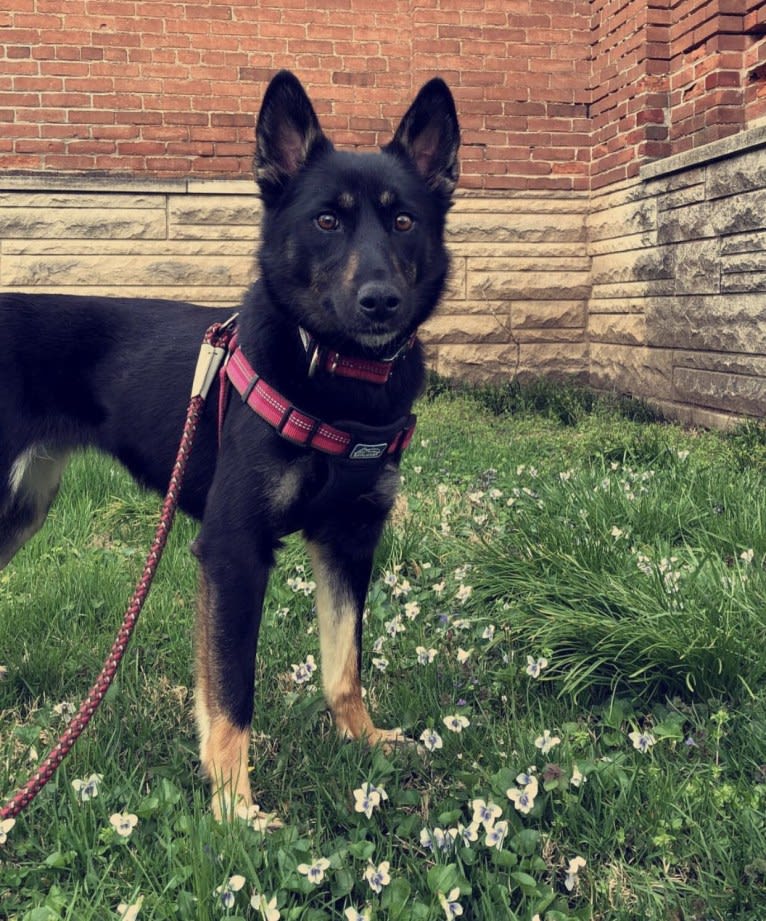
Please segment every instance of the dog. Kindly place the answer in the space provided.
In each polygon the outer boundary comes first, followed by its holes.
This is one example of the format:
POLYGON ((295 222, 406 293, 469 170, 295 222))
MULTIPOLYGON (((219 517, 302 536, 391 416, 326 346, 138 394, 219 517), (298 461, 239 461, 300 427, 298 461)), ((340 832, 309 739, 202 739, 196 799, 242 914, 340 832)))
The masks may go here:
MULTIPOLYGON (((397 491, 399 460, 413 431, 412 405, 424 385, 424 358, 416 331, 435 309, 445 287, 449 264, 443 233, 458 174, 459 128, 453 96, 439 77, 425 84, 405 113, 391 141, 374 154, 336 150, 324 133, 302 84, 290 71, 279 71, 267 86, 256 124, 255 173, 264 207, 258 279, 244 295, 224 368, 228 386, 222 415, 212 398, 206 403, 180 496, 179 506, 202 523, 192 549, 200 568, 195 641, 195 704, 202 768, 211 782, 213 811, 219 819, 249 806, 248 753, 254 702, 255 657, 264 594, 280 540, 290 532, 303 532, 314 574, 324 695, 339 732, 347 737, 388 745, 404 740, 400 731, 376 728, 365 706, 360 678, 362 615, 376 547, 397 491)), ((157 299, 10 293, 0 299, 0 569, 41 526, 58 489, 70 453, 90 445, 118 459, 141 485, 165 491, 183 424, 195 362, 205 330, 222 317, 220 309, 157 299)))

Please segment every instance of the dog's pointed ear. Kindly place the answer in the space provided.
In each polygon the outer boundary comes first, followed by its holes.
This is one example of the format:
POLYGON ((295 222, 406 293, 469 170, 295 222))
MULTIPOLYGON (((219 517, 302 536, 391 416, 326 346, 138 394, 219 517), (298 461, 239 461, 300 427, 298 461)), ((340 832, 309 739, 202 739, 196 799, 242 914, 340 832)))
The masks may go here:
POLYGON ((458 149, 460 142, 460 131, 453 97, 445 82, 439 78, 434 78, 423 86, 401 121, 392 140, 383 150, 409 159, 431 188, 449 196, 453 192, 459 177, 458 149))
POLYGON ((255 175, 265 202, 269 204, 278 198, 287 182, 300 171, 309 159, 321 151, 331 149, 332 145, 323 133, 311 103, 300 81, 290 71, 282 70, 273 77, 266 90, 257 121, 256 132, 255 175))

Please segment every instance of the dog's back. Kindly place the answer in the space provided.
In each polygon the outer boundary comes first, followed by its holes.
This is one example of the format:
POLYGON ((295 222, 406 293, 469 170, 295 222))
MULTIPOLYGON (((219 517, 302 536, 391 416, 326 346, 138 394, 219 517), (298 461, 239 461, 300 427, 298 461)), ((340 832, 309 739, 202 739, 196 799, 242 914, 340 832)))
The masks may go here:
MULTIPOLYGON (((29 293, 0 295, 0 412, 0 569, 40 527, 56 494, 70 453, 91 445, 121 460, 138 481, 159 491, 165 490, 185 412, 196 353, 204 330, 221 312, 170 301, 29 293)), ((183 498, 183 508, 200 517, 215 464, 215 440, 203 436, 196 450, 183 498)), ((208 408, 203 428, 214 431, 213 407, 208 408)))

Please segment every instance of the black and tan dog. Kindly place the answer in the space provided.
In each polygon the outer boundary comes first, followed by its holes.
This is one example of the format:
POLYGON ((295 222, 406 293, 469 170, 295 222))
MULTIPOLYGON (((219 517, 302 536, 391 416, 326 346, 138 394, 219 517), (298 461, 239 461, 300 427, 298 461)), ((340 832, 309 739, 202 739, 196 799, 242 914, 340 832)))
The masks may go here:
MULTIPOLYGON (((259 281, 247 292, 239 314, 236 341, 226 367, 231 386, 219 445, 217 400, 208 400, 181 496, 181 507, 203 522, 194 548, 201 570, 196 643, 196 701, 202 763, 212 782, 217 815, 249 802, 248 753, 253 704, 255 654, 264 593, 280 537, 300 529, 308 544, 315 577, 324 692, 340 732, 372 743, 398 740, 398 732, 376 729, 363 702, 360 675, 361 623, 373 555, 397 488, 399 457, 413 430, 412 404, 423 384, 423 359, 415 331, 434 309, 446 283, 448 259, 443 240, 445 219, 457 178, 458 125, 452 95, 437 78, 423 86, 389 144, 375 155, 336 151, 322 131, 304 88, 292 74, 280 71, 267 88, 257 124, 255 167, 264 205, 259 281)), ((220 311, 174 301, 29 294, 0 296, 0 568, 43 523, 70 451, 93 445, 120 460, 141 484, 164 491, 178 443, 199 346, 206 327, 221 318, 220 311)))

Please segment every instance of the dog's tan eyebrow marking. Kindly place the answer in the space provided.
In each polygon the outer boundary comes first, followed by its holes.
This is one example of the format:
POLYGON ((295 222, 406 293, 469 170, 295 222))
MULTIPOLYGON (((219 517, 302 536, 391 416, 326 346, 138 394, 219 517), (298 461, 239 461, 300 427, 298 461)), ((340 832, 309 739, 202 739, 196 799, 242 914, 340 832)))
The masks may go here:
POLYGON ((388 207, 394 203, 395 197, 393 192, 389 190, 384 190, 381 194, 379 199, 382 206, 388 207))
POLYGON ((343 192, 338 197, 338 204, 341 209, 350 210, 354 208, 355 204, 355 199, 353 194, 349 192, 343 192))

